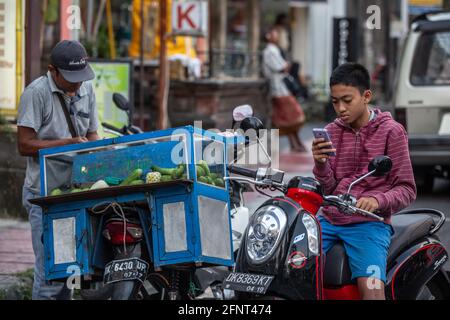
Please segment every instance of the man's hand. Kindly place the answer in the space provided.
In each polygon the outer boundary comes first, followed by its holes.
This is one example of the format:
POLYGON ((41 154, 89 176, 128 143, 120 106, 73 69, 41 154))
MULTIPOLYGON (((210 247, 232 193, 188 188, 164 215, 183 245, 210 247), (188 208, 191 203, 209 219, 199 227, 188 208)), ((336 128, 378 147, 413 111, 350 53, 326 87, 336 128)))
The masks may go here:
POLYGON ((322 138, 319 139, 314 139, 312 145, 312 151, 314 159, 314 161, 318 164, 323 164, 327 162, 330 156, 329 157, 328 153, 336 152, 336 149, 331 149, 332 143, 330 142, 323 142, 326 140, 322 138))
POLYGON ((101 139, 100 136, 99 136, 97 131, 92 131, 94 132, 88 132, 86 136, 86 137, 88 140, 89 141, 96 141, 101 139))
POLYGON ((70 144, 83 143, 88 141, 88 139, 83 137, 70 138, 55 140, 40 140, 37 135, 34 129, 27 127, 18 126, 18 141, 17 139, 19 153, 23 156, 33 157, 37 157, 39 150, 47 148, 56 147, 70 144))
POLYGON ((76 137, 71 139, 71 144, 75 144, 88 142, 89 140, 85 137, 76 137))
POLYGON ((374 212, 379 208, 379 204, 377 200, 375 198, 369 197, 361 197, 357 202, 356 207, 363 210, 373 213, 374 212))

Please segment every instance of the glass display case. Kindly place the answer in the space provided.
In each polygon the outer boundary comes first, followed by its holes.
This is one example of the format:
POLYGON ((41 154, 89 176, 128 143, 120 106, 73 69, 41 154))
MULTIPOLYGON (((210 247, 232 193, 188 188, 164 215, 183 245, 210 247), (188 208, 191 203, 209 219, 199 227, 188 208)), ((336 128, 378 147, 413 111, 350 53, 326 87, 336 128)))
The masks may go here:
POLYGON ((97 142, 61 147, 59 152, 44 154, 42 158, 43 165, 41 169, 41 196, 55 196, 82 192, 120 186, 132 186, 192 178, 187 169, 188 159, 187 136, 183 134, 159 137, 147 138, 136 141, 127 141, 114 143, 114 139, 109 139, 112 144, 105 144, 106 140, 97 142))

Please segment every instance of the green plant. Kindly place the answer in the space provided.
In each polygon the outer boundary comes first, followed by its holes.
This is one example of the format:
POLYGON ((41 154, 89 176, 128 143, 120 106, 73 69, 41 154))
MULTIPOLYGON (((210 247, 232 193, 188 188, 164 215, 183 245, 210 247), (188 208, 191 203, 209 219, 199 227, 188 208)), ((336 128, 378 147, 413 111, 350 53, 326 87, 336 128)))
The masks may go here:
POLYGON ((0 125, 4 125, 8 123, 7 121, 1 113, 0 114, 0 125))
POLYGON ((33 285, 34 269, 30 269, 23 272, 18 273, 13 276, 16 278, 15 284, 9 287, 4 289, 0 289, 0 300, 32 300, 32 289, 33 285))
POLYGON ((13 141, 13 136, 14 132, 9 123, 4 116, 0 113, 0 134, 4 134, 7 138, 8 137, 11 142, 13 141))

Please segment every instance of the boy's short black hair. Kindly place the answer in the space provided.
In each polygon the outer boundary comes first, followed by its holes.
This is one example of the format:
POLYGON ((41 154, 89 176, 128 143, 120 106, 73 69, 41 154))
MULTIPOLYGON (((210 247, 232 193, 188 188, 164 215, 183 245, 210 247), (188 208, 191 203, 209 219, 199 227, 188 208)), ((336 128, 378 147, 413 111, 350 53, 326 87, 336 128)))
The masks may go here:
POLYGON ((366 90, 370 90, 371 86, 370 76, 368 71, 363 65, 356 63, 345 63, 336 68, 333 72, 330 78, 330 87, 341 84, 341 85, 350 86, 358 88, 362 95, 366 90))

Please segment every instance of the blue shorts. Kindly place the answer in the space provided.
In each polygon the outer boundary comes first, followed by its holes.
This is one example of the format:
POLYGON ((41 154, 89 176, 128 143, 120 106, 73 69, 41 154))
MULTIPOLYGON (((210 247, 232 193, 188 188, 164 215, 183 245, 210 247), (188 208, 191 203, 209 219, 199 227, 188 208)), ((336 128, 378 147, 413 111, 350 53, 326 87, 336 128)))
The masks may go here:
POLYGON ((337 241, 341 241, 349 258, 349 262, 352 275, 352 280, 359 278, 376 278, 386 283, 386 273, 387 257, 392 236, 394 232, 392 227, 382 222, 366 222, 340 226, 331 224, 323 217, 319 215, 318 220, 320 221, 322 229, 322 248, 325 253, 329 251, 337 241))

